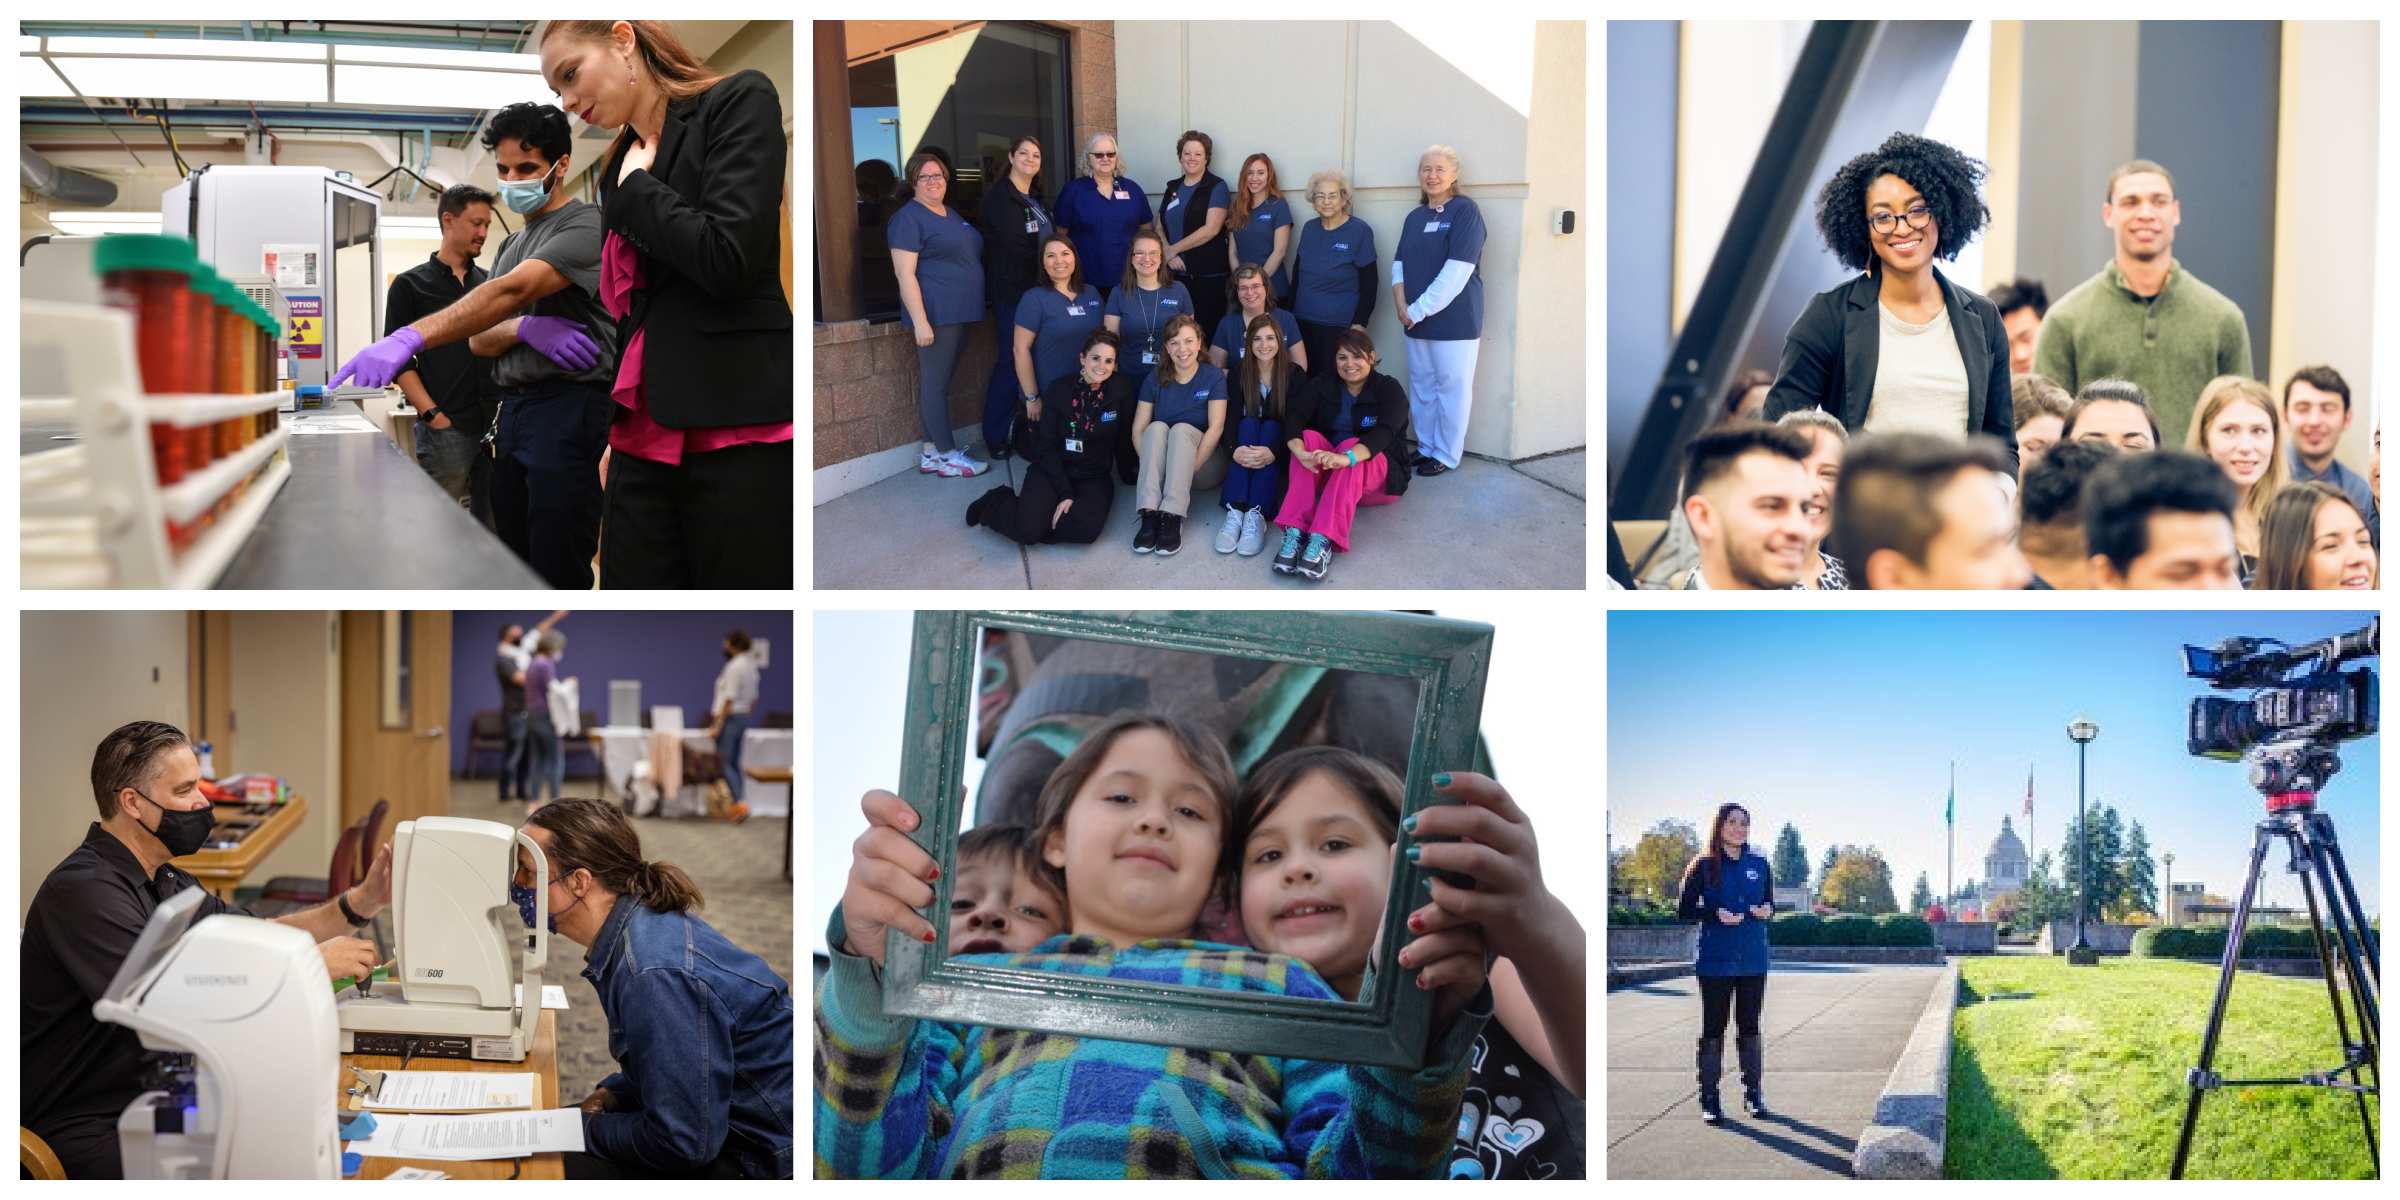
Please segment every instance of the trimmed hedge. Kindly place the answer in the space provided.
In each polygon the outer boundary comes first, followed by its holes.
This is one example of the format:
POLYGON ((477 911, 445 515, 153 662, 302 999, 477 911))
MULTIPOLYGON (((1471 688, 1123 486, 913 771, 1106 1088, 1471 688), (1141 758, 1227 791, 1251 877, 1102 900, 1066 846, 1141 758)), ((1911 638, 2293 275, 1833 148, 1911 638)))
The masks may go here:
POLYGON ((1621 927, 1668 926, 1689 923, 1679 919, 1672 908, 1658 905, 1612 907, 1608 910, 1607 921, 1610 926, 1621 927))
POLYGON ((1768 931, 1770 946, 1862 946, 1923 947, 1936 945, 1932 926, 1920 917, 1906 914, 1889 914, 1878 916, 1848 915, 1825 918, 1803 913, 1778 917, 1769 924, 1768 931))
MULTIPOLYGON (((2132 942, 2130 954, 2141 957, 2223 959, 2228 930, 2223 927, 2176 927, 2154 926, 2136 932, 2132 942)), ((2254 926, 2245 931, 2241 951, 2244 958, 2316 957, 2315 943, 2310 930, 2275 926, 2254 926)))

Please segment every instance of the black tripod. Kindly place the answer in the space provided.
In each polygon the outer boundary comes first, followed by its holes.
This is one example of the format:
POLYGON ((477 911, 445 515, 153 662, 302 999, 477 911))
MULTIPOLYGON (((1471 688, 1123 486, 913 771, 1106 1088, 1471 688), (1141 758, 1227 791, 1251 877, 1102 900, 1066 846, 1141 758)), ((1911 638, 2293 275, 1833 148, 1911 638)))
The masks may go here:
POLYGON ((2371 1164, 2376 1161, 2377 1142, 2367 1097, 2379 1092, 2379 951, 2355 890, 2331 817, 2316 810, 2316 794, 2342 764, 2332 748, 2309 735, 2264 744, 2251 751, 2251 782, 2266 800, 2267 816, 2257 826, 2247 875, 2232 920, 2197 1066, 2188 1075, 2189 1094, 2170 1177, 2182 1179, 2203 1100, 2210 1091, 2224 1087, 2295 1085, 2346 1091, 2354 1097, 2371 1164), (2343 1054, 2340 1066, 2286 1078, 2228 1079, 2212 1069, 2255 893, 2269 846, 2280 838, 2290 850, 2290 871, 2298 875, 2343 1054), (2357 1038, 2350 1030, 2355 1015, 2357 1038))

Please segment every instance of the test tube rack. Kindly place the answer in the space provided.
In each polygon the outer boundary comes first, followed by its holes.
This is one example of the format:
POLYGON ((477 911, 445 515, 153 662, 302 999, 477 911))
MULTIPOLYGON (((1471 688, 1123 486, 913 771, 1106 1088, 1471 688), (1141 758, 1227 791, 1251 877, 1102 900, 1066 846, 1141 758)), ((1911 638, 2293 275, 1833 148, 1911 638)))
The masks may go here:
POLYGON ((155 421, 185 429, 281 408, 281 390, 245 395, 148 395, 141 392, 132 319, 118 310, 90 305, 27 301, 21 305, 21 353, 57 355, 68 396, 24 398, 21 421, 74 427, 77 443, 20 458, 21 585, 30 588, 208 588, 221 577, 291 473, 285 447, 291 433, 280 417, 274 431, 169 485, 160 483, 149 431, 155 421), (169 542, 168 523, 187 527, 214 512, 214 518, 180 551, 169 542), (217 505, 246 481, 249 487, 220 512, 217 505))

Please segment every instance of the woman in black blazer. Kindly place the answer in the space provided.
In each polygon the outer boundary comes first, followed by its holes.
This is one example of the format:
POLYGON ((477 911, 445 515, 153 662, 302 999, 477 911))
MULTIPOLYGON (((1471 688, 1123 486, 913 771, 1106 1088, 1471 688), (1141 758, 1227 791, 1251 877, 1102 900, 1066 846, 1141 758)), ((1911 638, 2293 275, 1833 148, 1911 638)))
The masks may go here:
POLYGON ((1996 307, 1984 296, 1950 282, 1933 265, 1935 258, 1953 260, 1990 220, 1978 190, 1984 166, 1943 143, 1896 132, 1882 146, 1845 164, 1820 192, 1816 221, 1826 245, 1844 265, 1866 273, 1814 297, 1791 327, 1764 414, 1769 421, 1804 407, 1830 410, 1852 432, 1912 431, 1958 437, 1984 433, 2000 441, 2013 467, 2016 456, 2007 335, 1996 307))
POLYGON ((1318 582, 1328 573, 1333 553, 1350 550, 1352 522, 1359 508, 1395 502, 1406 485, 1407 468, 1393 465, 1406 448, 1411 410, 1406 391, 1395 379, 1375 369, 1380 363, 1367 332, 1351 327, 1335 335, 1330 374, 1301 388, 1288 402, 1283 424, 1289 452, 1288 480, 1284 499, 1274 519, 1282 538, 1271 569, 1318 582))
POLYGON ((601 298, 617 318, 621 360, 603 521, 600 583, 609 588, 792 588, 792 314, 780 277, 787 146, 777 91, 758 71, 711 74, 660 21, 551 22, 540 47, 544 75, 564 106, 597 127, 622 126, 599 179, 605 230, 601 298))

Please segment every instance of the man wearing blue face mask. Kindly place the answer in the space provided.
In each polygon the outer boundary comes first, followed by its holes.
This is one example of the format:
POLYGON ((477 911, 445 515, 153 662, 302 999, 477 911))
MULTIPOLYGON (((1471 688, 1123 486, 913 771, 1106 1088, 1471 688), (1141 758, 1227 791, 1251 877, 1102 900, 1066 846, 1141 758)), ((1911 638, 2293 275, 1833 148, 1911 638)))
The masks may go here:
POLYGON ((591 562, 597 551, 602 499, 599 465, 615 407, 610 394, 617 363, 616 327, 598 298, 602 239, 601 210, 569 192, 572 135, 564 112, 549 104, 518 103, 498 110, 481 135, 496 164, 501 202, 525 218, 525 228, 509 236, 499 251, 490 279, 448 307, 397 331, 351 358, 332 382, 382 388, 422 349, 464 340, 476 356, 495 359, 492 379, 500 394, 492 485, 493 522, 502 540, 554 588, 584 590, 592 587, 591 562))
MULTIPOLYGON (((170 861, 202 848, 214 824, 211 803, 201 792, 199 760, 182 732, 161 722, 137 721, 112 731, 96 748, 90 775, 101 819, 42 882, 25 917, 20 947, 21 1122, 48 1142, 71 1178, 117 1178, 123 1173, 116 1125, 122 1110, 143 1092, 147 1054, 133 1029, 97 1021, 91 1011, 158 906, 200 882, 170 861)), ((315 938, 330 979, 366 976, 378 962, 375 943, 350 934, 390 903, 391 847, 379 849, 365 880, 327 903, 274 918, 315 938)), ((203 898, 197 919, 222 913, 252 915, 211 894, 203 898)))

